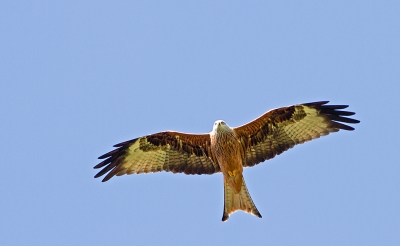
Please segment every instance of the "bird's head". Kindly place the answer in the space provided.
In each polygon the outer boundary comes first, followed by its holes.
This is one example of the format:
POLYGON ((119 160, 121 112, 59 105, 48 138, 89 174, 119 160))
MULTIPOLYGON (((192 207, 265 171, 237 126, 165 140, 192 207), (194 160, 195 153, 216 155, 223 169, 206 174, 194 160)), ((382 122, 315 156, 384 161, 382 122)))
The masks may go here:
POLYGON ((218 132, 222 131, 226 129, 230 129, 230 127, 222 120, 218 120, 214 122, 213 128, 213 132, 218 132))

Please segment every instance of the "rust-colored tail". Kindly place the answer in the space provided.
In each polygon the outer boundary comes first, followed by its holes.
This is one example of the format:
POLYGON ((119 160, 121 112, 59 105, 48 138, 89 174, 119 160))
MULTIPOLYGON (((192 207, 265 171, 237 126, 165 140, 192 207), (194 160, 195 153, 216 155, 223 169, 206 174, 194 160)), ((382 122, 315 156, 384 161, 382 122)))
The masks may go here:
POLYGON ((238 210, 241 210, 245 212, 250 213, 262 219, 262 217, 255 205, 248 191, 245 183, 244 178, 240 192, 235 194, 233 189, 230 186, 224 176, 224 210, 222 220, 224 222, 228 220, 230 214, 238 210))

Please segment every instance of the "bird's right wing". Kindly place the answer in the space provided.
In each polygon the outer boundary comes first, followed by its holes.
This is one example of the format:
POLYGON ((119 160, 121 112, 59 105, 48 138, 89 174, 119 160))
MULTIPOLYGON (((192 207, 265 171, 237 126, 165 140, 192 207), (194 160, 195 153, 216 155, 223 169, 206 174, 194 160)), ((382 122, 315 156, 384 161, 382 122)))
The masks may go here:
POLYGON ((219 165, 212 155, 211 151, 209 134, 190 134, 170 131, 166 131, 141 137, 128 141, 114 145, 117 148, 99 157, 99 159, 106 159, 93 168, 104 168, 94 177, 97 178, 107 173, 103 181, 107 181, 115 175, 134 174, 165 171, 170 171, 174 173, 197 174, 212 174, 220 171, 219 165))

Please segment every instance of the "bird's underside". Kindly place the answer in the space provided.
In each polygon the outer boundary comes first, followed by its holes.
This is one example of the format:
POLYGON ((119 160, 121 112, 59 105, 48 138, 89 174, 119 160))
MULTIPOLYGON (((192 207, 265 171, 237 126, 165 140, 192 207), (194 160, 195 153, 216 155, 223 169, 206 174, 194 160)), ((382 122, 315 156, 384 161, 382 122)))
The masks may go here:
POLYGON ((243 167, 250 167, 276 156, 298 144, 341 130, 353 130, 355 129, 343 123, 359 123, 359 121, 348 117, 356 113, 341 110, 349 107, 345 105, 327 105, 328 101, 317 102, 294 105, 270 110, 258 118, 242 126, 231 128, 223 120, 215 121, 212 132, 205 134, 192 134, 170 131, 156 133, 134 139, 115 145, 117 148, 99 157, 104 160, 93 168, 103 168, 95 176, 95 178, 105 175, 104 182, 115 176, 165 171, 176 173, 195 174, 211 174, 222 172, 224 179, 224 212, 222 220, 226 221, 231 213, 242 210, 262 218, 253 202, 247 189, 242 175, 243 167))

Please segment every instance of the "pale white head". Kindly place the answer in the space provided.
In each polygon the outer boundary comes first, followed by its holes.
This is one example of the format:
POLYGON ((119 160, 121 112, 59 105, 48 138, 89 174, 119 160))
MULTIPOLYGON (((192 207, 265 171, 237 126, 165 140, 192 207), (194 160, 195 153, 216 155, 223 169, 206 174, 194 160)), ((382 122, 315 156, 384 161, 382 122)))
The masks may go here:
POLYGON ((212 132, 218 132, 229 129, 231 128, 222 120, 218 120, 214 122, 213 128, 212 132))

